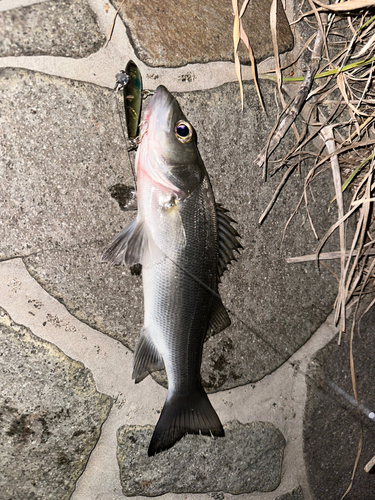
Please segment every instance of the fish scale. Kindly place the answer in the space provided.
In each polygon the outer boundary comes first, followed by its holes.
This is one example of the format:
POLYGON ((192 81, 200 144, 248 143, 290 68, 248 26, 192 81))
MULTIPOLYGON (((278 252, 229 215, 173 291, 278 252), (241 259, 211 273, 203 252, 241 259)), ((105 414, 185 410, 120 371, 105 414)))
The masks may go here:
POLYGON ((151 372, 165 367, 168 380, 168 393, 148 450, 149 456, 171 447, 187 433, 200 433, 219 437, 225 435, 221 423, 202 386, 200 372, 204 339, 209 328, 216 333, 229 326, 230 320, 218 292, 220 277, 241 247, 237 239, 238 235, 224 209, 216 204, 207 172, 197 149, 194 131, 174 98, 165 87, 159 86, 150 101, 141 128, 141 142, 136 156, 138 213, 136 219, 129 224, 104 253, 102 259, 117 264, 142 264, 142 273, 144 296, 144 324, 133 357, 133 377, 138 383, 151 372))

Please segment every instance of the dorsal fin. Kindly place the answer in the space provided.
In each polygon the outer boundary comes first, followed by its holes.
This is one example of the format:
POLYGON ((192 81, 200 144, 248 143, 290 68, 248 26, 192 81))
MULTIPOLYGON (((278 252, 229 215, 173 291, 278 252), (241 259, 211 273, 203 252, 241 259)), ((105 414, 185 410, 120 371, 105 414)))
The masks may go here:
POLYGON ((227 210, 219 204, 216 204, 218 241, 218 273, 219 281, 229 263, 230 264, 232 260, 236 260, 234 252, 240 253, 238 250, 243 248, 237 238, 241 237, 231 223, 237 223, 227 214, 228 210, 227 210))

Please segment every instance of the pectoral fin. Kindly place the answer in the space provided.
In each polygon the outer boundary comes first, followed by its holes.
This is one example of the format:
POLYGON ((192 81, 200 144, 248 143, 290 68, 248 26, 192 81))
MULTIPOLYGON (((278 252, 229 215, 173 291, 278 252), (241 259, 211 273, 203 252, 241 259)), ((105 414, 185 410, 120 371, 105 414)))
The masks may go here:
POLYGON ((102 255, 102 261, 107 261, 116 264, 123 264, 131 266, 135 264, 140 264, 145 265, 164 258, 163 254, 154 241, 146 225, 143 220, 134 219, 115 239, 102 255))

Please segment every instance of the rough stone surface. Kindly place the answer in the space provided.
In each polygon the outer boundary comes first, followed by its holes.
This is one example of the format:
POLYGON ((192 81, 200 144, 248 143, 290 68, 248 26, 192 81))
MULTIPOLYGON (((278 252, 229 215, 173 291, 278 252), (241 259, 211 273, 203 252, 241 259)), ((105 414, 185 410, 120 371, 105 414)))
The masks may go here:
POLYGON ((284 494, 279 496, 274 499, 276 500, 304 500, 303 490, 302 490, 301 486, 299 486, 289 493, 284 494))
POLYGON ((97 392, 91 373, 79 363, 70 359, 54 346, 37 338, 27 329, 14 323, 4 311, 0 308, 0 471, 0 496, 1 500, 42 499, 59 500, 69 499, 74 489, 75 483, 84 469, 90 454, 99 437, 101 426, 108 414, 112 404, 111 398, 97 392))
POLYGON ((356 457, 360 435, 360 420, 362 421, 363 437, 363 445, 357 471, 351 491, 345 498, 349 500, 368 499, 375 499, 375 476, 364 471, 365 464, 374 456, 375 444, 375 422, 365 415, 366 409, 374 412, 375 391, 374 384, 374 368, 375 350, 374 337, 375 311, 374 306, 360 321, 359 336, 356 327, 353 342, 353 355, 358 395, 361 411, 361 418, 359 418, 355 404, 349 402, 343 391, 352 398, 353 396, 350 372, 349 333, 344 334, 340 347, 335 339, 318 353, 310 365, 308 372, 308 396, 304 420, 304 452, 307 466, 308 478, 313 500, 319 500, 323 498, 340 499, 349 485, 352 472, 356 457))
POLYGON ((41 55, 47 55, 79 58, 88 56, 101 48, 105 42, 105 37, 100 31, 94 14, 86 0, 67 0, 60 2, 51 1, 12 10, 0 13, 0 56, 41 55))
POLYGON ((141 427, 131 426, 121 427, 118 432, 118 446, 117 455, 119 463, 121 480, 124 494, 128 496, 142 495, 147 496, 157 496, 168 492, 183 493, 198 493, 221 491, 236 494, 257 491, 273 491, 280 483, 282 460, 285 440, 280 431, 270 423, 258 422, 244 424, 234 421, 224 426, 226 437, 217 439, 195 435, 187 435, 170 449, 153 457, 147 457, 147 450, 154 428, 150 426, 141 427))
MULTIPOLYGON (((0 74, 0 97, 3 113, 0 119, 3 147, 0 163, 1 182, 0 259, 23 256, 30 272, 49 292, 63 302, 75 316, 134 349, 142 325, 143 313, 142 283, 140 276, 132 276, 128 269, 100 263, 101 252, 135 215, 130 212, 122 212, 110 189, 117 185, 133 186, 114 95, 98 87, 25 71, 5 69, 0 74)), ((260 228, 257 222, 281 178, 282 172, 263 183, 261 172, 252 163, 274 121, 261 112, 253 85, 244 84, 246 109, 241 114, 236 83, 208 91, 187 93, 178 96, 181 106, 197 130, 199 148, 211 178, 217 201, 230 209, 232 217, 237 220, 244 250, 238 262, 224 276, 220 292, 232 318, 232 326, 206 341, 202 374, 205 386, 210 390, 218 390, 258 380, 281 364, 307 340, 330 312, 336 293, 336 280, 324 267, 318 275, 314 262, 295 265, 285 264, 285 257, 313 252, 316 244, 303 208, 292 221, 281 244, 284 225, 297 204, 302 190, 305 168, 292 175, 270 215, 260 228)), ((318 177, 312 187, 318 201, 309 200, 309 209, 318 235, 322 236, 335 220, 336 212, 332 207, 329 213, 320 206, 328 206, 332 197, 330 172, 318 177)), ((276 114, 271 83, 262 82, 266 106, 271 117, 276 114)))
MULTIPOLYGON (((130 39, 139 58, 149 66, 166 66, 170 67, 183 66, 189 63, 193 63, 226 60, 233 60, 233 12, 231 2, 223 2, 219 0, 213 0, 202 2, 198 0, 193 0, 187 3, 179 2, 166 3, 162 0, 149 1, 131 0, 124 3, 120 9, 120 13, 127 27, 130 39)), ((243 17, 243 23, 256 59, 260 61, 273 54, 273 50, 269 18, 270 7, 273 0, 253 0, 249 4, 243 17)), ((293 49, 293 37, 280 0, 278 6, 278 44, 280 53, 293 49)), ((249 57, 246 47, 241 43, 241 50, 240 55, 243 62, 249 62, 249 57)), ((121 2, 117 0, 111 2, 117 7, 121 2)))
POLYGON ((101 88, 21 70, 3 70, 0 74, 0 96, 3 113, 0 119, 2 142, 0 202, 2 217, 0 221, 0 258, 30 255, 24 260, 29 270, 46 289, 66 304, 74 315, 98 329, 110 332, 116 330, 115 337, 127 344, 134 345, 139 334, 142 320, 142 300, 141 279, 132 277, 128 269, 100 264, 100 255, 120 226, 130 221, 134 214, 122 212, 110 193, 111 187, 117 184, 132 185, 132 177, 114 95, 101 88))

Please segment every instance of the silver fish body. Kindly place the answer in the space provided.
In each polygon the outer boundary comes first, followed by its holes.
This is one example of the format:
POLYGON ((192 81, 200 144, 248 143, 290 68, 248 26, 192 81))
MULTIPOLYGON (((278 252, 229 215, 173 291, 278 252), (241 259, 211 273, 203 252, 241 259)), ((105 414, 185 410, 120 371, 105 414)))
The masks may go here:
POLYGON ((238 235, 224 209, 216 205, 207 173, 196 146, 194 130, 180 109, 176 100, 165 87, 159 86, 152 98, 146 111, 141 132, 142 139, 136 158, 138 186, 137 190, 138 208, 137 218, 121 233, 103 254, 103 260, 130 265, 141 262, 144 294, 144 324, 134 355, 133 378, 139 381, 152 371, 165 367, 168 379, 168 391, 165 403, 151 441, 148 453, 152 455, 170 447, 186 433, 200 433, 222 437, 224 433, 221 423, 202 386, 200 376, 203 342, 209 328, 219 332, 231 323, 218 293, 219 280, 228 263, 234 259, 233 250, 239 250, 238 235))

